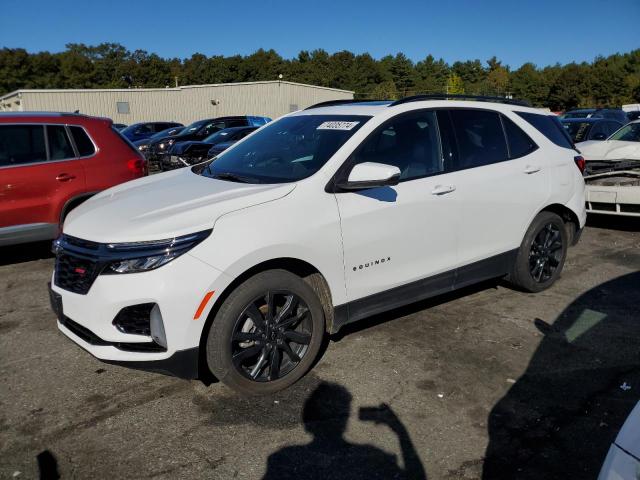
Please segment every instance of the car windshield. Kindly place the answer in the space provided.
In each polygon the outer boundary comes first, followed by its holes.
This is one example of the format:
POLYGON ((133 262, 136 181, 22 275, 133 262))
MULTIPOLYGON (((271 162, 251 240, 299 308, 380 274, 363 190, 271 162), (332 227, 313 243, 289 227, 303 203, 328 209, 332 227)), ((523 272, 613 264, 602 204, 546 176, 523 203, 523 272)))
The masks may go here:
POLYGON ((574 142, 576 143, 584 141, 588 138, 588 134, 593 124, 589 122, 562 122, 565 129, 574 142))
POLYGON ((613 134, 609 139, 610 140, 626 141, 635 142, 640 142, 640 123, 631 123, 623 127, 613 134))
POLYGON ((197 131, 206 123, 210 121, 211 120, 201 120, 193 123, 185 127, 183 131, 179 134, 176 136, 185 136, 193 133, 197 131))
POLYGON ((296 181, 311 176, 321 168, 329 159, 370 117, 365 116, 327 115, 298 115, 283 118, 266 126, 231 149, 224 152, 205 165, 193 171, 208 177, 248 183, 283 183, 296 181))
POLYGON ((214 133, 203 139, 203 142, 212 144, 214 145, 221 142, 225 141, 230 138, 233 132, 227 129, 221 130, 214 133))
POLYGON ((171 136, 179 134, 182 130, 182 127, 172 127, 167 129, 166 129, 155 134, 151 137, 149 138, 154 139, 158 139, 162 138, 166 136, 171 136))

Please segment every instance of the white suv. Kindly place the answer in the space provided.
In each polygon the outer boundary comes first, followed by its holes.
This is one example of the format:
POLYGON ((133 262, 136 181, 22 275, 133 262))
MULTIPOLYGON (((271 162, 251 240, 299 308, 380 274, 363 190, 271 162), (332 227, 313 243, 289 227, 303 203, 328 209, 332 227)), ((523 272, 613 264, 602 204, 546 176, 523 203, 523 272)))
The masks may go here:
POLYGON ((534 293, 550 286, 559 277, 569 245, 577 241, 585 220, 584 184, 580 169, 584 164, 556 118, 515 102, 447 100, 421 96, 390 102, 328 102, 288 115, 259 129, 213 160, 193 167, 132 181, 95 195, 67 216, 63 235, 53 244, 57 255, 50 294, 61 332, 101 360, 191 378, 213 376, 237 390, 251 395, 280 390, 298 380, 314 364, 324 336, 367 316, 494 277, 505 277, 518 288, 534 293))

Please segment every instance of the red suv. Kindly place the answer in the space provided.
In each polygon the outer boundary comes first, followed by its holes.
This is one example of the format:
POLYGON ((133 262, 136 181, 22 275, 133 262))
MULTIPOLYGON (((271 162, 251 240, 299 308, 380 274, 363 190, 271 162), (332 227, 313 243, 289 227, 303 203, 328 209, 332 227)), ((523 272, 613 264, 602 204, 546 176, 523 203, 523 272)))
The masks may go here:
POLYGON ((138 151, 113 128, 110 119, 63 113, 46 113, 27 112, 0 114, 0 246, 55 238, 67 213, 95 193, 118 184, 147 175, 147 163, 138 151))

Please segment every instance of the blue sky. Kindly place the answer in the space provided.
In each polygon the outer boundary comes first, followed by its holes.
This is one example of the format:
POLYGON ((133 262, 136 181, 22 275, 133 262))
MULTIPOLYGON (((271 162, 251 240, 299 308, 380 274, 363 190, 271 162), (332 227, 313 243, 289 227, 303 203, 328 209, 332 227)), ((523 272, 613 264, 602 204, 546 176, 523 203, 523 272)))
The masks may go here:
POLYGON ((44 50, 61 51, 66 43, 82 43, 119 42, 131 50, 142 49, 167 57, 188 57, 197 52, 212 55, 248 54, 260 48, 272 48, 287 58, 295 57, 300 50, 325 49, 331 53, 345 49, 357 53, 369 52, 376 58, 401 51, 416 62, 430 53, 449 62, 478 58, 484 61, 494 55, 514 68, 529 60, 540 66, 575 61, 591 60, 596 56, 629 51, 640 47, 640 0, 475 0, 408 1, 260 0, 220 1, 104 0, 99 2, 58 0, 1 0, 0 11, 3 18, 0 28, 0 47, 22 47, 32 52, 44 50))

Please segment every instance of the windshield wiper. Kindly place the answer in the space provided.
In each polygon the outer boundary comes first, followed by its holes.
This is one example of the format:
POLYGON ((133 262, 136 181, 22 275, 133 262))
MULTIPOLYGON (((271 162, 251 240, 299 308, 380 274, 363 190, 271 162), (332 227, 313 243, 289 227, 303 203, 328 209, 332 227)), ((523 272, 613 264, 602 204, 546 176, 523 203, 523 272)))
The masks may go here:
POLYGON ((223 172, 219 173, 213 173, 212 178, 223 180, 226 180, 234 182, 243 183, 258 183, 254 179, 229 172, 223 172))

